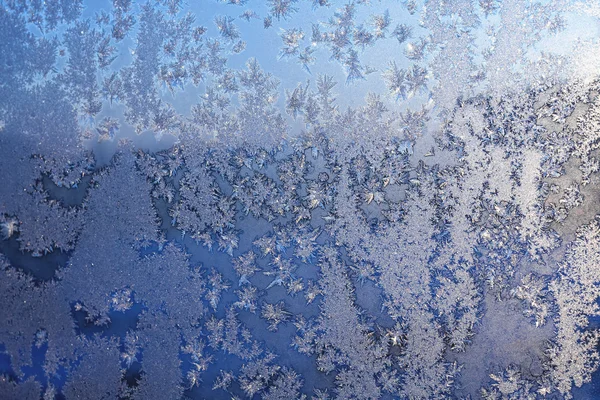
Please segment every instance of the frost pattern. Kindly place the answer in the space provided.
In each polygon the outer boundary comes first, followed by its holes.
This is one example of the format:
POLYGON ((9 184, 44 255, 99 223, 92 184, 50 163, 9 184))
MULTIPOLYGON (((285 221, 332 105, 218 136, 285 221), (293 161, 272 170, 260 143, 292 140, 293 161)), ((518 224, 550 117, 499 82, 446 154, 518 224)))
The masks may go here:
POLYGON ((0 175, 0 398, 79 398, 136 399, 225 398, 305 399, 584 398, 598 368, 599 228, 597 199, 600 104, 597 78, 583 60, 598 49, 593 38, 580 38, 571 54, 558 53, 550 42, 570 41, 572 16, 598 19, 598 7, 564 2, 480 1, 369 1, 223 0, 206 2, 201 12, 181 0, 161 0, 151 3, 116 0, 87 19, 88 5, 78 1, 10 1, 0 3, 0 175))

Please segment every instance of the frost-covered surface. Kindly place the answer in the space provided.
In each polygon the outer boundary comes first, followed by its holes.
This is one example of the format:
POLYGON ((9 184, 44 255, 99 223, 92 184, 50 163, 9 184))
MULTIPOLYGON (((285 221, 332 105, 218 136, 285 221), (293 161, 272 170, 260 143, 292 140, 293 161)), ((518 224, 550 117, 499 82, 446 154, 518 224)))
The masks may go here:
POLYGON ((259 399, 517 399, 598 397, 600 265, 600 126, 598 8, 587 2, 498 0, 460 1, 206 0, 201 2, 112 0, 107 2, 0 0, 0 399, 259 399))

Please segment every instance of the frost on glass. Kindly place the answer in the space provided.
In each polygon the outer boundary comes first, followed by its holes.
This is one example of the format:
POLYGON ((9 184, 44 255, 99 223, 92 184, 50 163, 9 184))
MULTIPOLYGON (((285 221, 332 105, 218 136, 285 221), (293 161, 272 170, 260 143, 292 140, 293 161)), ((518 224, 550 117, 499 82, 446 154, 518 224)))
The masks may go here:
POLYGON ((6 0, 0 4, 0 399, 448 399, 595 399, 599 376, 600 210, 598 203, 600 131, 598 5, 574 1, 396 1, 278 0, 132 1, 6 0))

